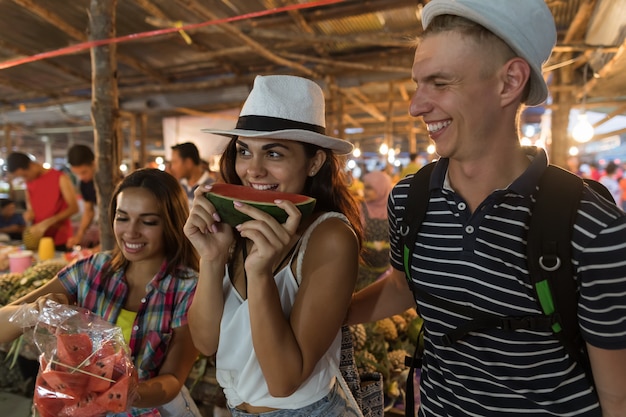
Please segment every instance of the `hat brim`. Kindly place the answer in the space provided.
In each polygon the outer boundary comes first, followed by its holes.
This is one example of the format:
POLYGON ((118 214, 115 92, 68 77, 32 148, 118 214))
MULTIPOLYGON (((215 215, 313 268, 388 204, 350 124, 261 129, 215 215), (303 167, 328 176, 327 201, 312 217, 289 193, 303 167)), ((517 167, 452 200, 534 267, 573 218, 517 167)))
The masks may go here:
POLYGON ((202 132, 215 134, 230 137, 239 136, 257 138, 270 138, 296 141, 316 145, 331 150, 336 154, 341 155, 349 154, 353 150, 354 146, 348 141, 320 134, 307 130, 291 129, 275 131, 257 131, 241 129, 224 130, 216 129, 201 129, 202 132))
MULTIPOLYGON (((422 15, 422 23, 424 30, 428 26, 433 18, 440 15, 450 14, 463 17, 469 20, 473 21, 489 30, 500 38, 520 56, 525 59, 531 68, 529 93, 525 103, 528 106, 536 106, 541 104, 548 98, 548 88, 543 76, 542 68, 531 62, 524 56, 524 52, 516 42, 507 41, 507 33, 503 32, 503 28, 513 26, 512 24, 508 25, 492 19, 489 15, 483 12, 475 10, 455 0, 440 0, 433 3, 429 3, 427 8, 424 9, 422 15)), ((529 42, 526 38, 518 42, 529 42)))

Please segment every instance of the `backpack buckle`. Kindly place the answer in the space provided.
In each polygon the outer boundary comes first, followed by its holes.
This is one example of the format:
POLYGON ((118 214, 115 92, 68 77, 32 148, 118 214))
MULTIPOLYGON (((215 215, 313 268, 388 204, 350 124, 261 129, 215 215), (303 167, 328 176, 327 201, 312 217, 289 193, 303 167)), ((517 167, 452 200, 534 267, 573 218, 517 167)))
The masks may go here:
POLYGON ((561 259, 557 256, 550 255, 548 256, 543 256, 543 255, 539 257, 539 261, 538 261, 541 268, 546 271, 551 272, 555 271, 560 268, 561 264, 561 259))

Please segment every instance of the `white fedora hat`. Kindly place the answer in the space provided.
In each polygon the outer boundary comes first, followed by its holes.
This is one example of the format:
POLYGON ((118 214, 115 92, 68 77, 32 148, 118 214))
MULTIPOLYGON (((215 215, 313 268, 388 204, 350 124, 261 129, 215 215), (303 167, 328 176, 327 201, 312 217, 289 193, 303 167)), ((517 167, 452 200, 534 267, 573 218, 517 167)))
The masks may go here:
POLYGON ((321 87, 313 81, 301 77, 285 75, 256 76, 252 89, 241 110, 236 127, 232 130, 212 129, 202 129, 203 132, 232 137, 237 136, 257 138, 269 138, 298 141, 315 145, 332 150, 335 154, 347 154, 353 150, 353 145, 347 141, 325 135, 326 130, 325 115, 325 102, 321 87))

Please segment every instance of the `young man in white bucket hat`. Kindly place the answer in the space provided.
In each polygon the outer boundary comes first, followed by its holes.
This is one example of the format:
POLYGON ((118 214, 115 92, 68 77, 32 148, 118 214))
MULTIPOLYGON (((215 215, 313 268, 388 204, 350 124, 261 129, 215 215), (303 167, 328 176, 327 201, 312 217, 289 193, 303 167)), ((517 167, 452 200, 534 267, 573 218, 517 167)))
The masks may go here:
POLYGON ((268 214, 240 201, 234 201, 234 208, 253 218, 233 227, 221 221, 223 215, 203 194, 212 190, 211 186, 197 190, 189 219, 183 230, 201 256, 199 284, 189 314, 194 343, 206 355, 216 354, 216 376, 226 395, 233 416, 356 416, 361 415, 348 390, 340 388, 336 378, 339 374, 340 331, 356 281, 361 233, 358 206, 349 191, 343 175, 343 160, 337 157, 352 151, 352 144, 330 136, 325 131, 324 97, 321 88, 313 81, 293 76, 258 76, 243 107, 236 128, 228 130, 208 129, 204 131, 229 137, 230 141, 221 159, 221 174, 225 182, 259 190, 302 194, 316 199, 314 214, 304 219, 294 204, 284 199, 272 201, 289 215, 283 224, 268 214))
POLYGON ((579 362, 574 362, 553 331, 530 328, 507 329, 500 326, 474 328, 455 341, 446 336, 481 314, 499 317, 543 317, 535 298, 526 260, 526 241, 539 179, 548 166, 545 150, 520 146, 516 119, 522 104, 537 105, 546 100, 548 91, 540 69, 549 56, 556 39, 554 20, 544 0, 431 0, 422 11, 424 31, 416 50, 412 72, 417 87, 410 104, 410 115, 423 118, 440 157, 430 175, 430 198, 407 266, 414 295, 407 285, 400 224, 413 214, 406 212, 410 176, 396 185, 389 200, 392 274, 355 295, 350 310, 349 323, 371 321, 398 313, 416 304, 425 322, 425 338, 420 388, 421 398, 419 416, 626 416, 626 319, 626 215, 612 203, 585 187, 572 232, 571 255, 573 275, 578 287, 578 322, 595 380, 595 388, 579 362))

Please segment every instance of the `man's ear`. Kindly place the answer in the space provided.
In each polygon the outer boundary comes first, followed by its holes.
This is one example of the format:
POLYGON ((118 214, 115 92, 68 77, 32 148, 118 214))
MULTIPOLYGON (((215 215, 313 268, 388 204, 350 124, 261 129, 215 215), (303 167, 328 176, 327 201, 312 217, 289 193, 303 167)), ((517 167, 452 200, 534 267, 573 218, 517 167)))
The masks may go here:
POLYGON ((531 72, 529 64, 523 59, 519 57, 515 57, 508 61, 502 68, 502 79, 503 85, 501 93, 501 100, 503 106, 509 105, 516 100, 522 101, 524 100, 531 72))

